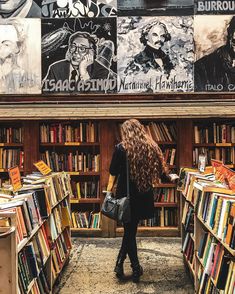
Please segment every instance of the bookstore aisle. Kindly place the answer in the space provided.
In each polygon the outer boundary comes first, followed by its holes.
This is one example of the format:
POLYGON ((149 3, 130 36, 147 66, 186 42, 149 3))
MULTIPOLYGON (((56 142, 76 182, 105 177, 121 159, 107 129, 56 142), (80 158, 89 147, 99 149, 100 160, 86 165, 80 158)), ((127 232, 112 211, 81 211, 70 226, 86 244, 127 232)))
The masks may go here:
POLYGON ((176 238, 151 237, 147 238, 138 238, 139 258, 144 269, 144 273, 139 284, 134 284, 131 280, 131 272, 130 263, 126 261, 125 268, 125 272, 127 276, 127 280, 123 282, 119 282, 115 277, 113 270, 118 250, 120 248, 121 238, 112 239, 92 238, 73 238, 73 248, 70 257, 70 261, 64 271, 60 282, 55 290, 54 294, 69 294, 73 293, 94 294, 132 294, 136 293, 141 294, 149 293, 158 294, 162 293, 189 294, 194 293, 193 287, 189 277, 186 273, 182 259, 181 246, 181 238, 176 238))

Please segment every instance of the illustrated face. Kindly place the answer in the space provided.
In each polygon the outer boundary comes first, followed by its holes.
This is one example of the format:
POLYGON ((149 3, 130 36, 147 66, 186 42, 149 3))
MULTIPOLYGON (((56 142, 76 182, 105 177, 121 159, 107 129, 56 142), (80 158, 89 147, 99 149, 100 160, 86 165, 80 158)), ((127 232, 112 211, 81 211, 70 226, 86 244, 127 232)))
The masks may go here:
POLYGON ((73 40, 73 42, 69 45, 69 49, 71 56, 71 62, 73 66, 78 66, 85 55, 92 54, 94 54, 94 52, 88 39, 83 37, 78 37, 73 40))
POLYGON ((10 25, 1 25, 0 28, 0 59, 5 59, 13 54, 17 54, 19 51, 19 49, 17 43, 18 39, 16 30, 14 26, 10 25))
POLYGON ((148 45, 156 49, 159 49, 164 45, 165 41, 165 35, 166 33, 164 29, 161 25, 154 25, 150 30, 147 37, 147 41, 148 45))
POLYGON ((3 13, 9 13, 13 12, 19 7, 21 7, 19 6, 28 0, 0 0, 0 14, 3 13))

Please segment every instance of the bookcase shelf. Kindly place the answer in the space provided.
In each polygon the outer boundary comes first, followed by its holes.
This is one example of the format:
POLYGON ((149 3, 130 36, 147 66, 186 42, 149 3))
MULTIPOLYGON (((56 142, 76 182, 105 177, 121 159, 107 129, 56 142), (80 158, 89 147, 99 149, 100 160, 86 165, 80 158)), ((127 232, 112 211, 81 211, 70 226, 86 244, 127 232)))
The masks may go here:
POLYGON ((213 236, 214 237, 218 240, 229 253, 233 256, 235 256, 235 248, 234 250, 221 240, 211 229, 202 219, 200 216, 197 216, 198 219, 201 223, 213 236))
MULTIPOLYGON (((51 168, 58 168, 60 164, 71 177, 72 181, 73 197, 71 197, 71 211, 72 226, 74 226, 71 230, 72 234, 79 233, 86 235, 90 234, 92 237, 95 230, 92 226, 100 225, 100 206, 101 202, 100 193, 100 182, 101 178, 100 167, 100 151, 101 147, 100 140, 100 124, 91 120, 79 121, 81 120, 73 120, 69 121, 50 121, 44 122, 39 125, 40 133, 40 141, 39 145, 42 157, 51 168), (86 230, 78 228, 77 227, 86 227, 86 230)), ((98 233, 103 233, 100 229, 98 233)))
POLYGON ((98 172, 73 172, 67 171, 69 172, 66 172, 72 176, 88 176, 86 177, 93 176, 100 176, 100 173, 98 172))
POLYGON ((6 242, 5 238, 0 238, 0 248, 8 252, 14 261, 3 264, 2 251, 0 249, 0 276, 5 275, 7 287, 12 287, 12 291, 7 291, 7 293, 45 293, 52 294, 54 283, 61 273, 65 265, 68 261, 72 244, 70 232, 70 205, 69 200, 71 195, 70 178, 66 173, 57 173, 46 177, 40 176, 45 185, 30 185, 30 191, 25 187, 26 183, 14 196, 10 188, 11 196, 7 193, 8 201, 0 204, 0 212, 2 223, 5 216, 5 223, 7 227, 13 228, 11 235, 11 246, 6 247, 6 242), (8 215, 10 210, 12 216, 8 215), (8 272, 6 277, 6 267, 8 272), (10 275, 11 279, 8 279, 10 275))
POLYGON ((178 207, 178 203, 169 203, 165 202, 167 203, 161 202, 162 203, 156 202, 154 204, 155 207, 178 207))
MULTIPOLYGON (((1 137, 1 127, 16 126, 21 128, 22 138, 22 142, 2 142, 4 148, 18 148, 24 152, 24 165, 20 172, 25 175, 35 170, 34 163, 41 159, 43 154, 47 155, 42 159, 50 166, 50 161, 54 160, 61 155, 65 155, 63 160, 67 161, 70 160, 67 154, 71 153, 74 156, 81 153, 99 155, 99 170, 91 170, 87 171, 77 168, 75 169, 74 163, 75 157, 72 160, 72 165, 68 169, 65 163, 63 170, 69 174, 74 184, 73 189, 74 197, 71 198, 71 207, 73 212, 90 212, 99 213, 104 196, 101 191, 106 190, 109 173, 109 166, 114 148, 115 144, 121 141, 116 136, 117 125, 122 120, 105 120, 101 119, 93 120, 89 118, 82 120, 78 119, 66 120, 32 120, 5 122, 0 126, 0 139, 1 137), (96 195, 92 195, 87 192, 89 197, 77 197, 77 191, 76 183, 83 183, 87 182, 89 187, 91 182, 96 183, 98 191, 96 195)), ((176 173, 182 157, 177 155, 182 152, 178 148, 180 136, 177 135, 180 129, 181 122, 176 119, 169 119, 159 120, 143 119, 142 121, 148 128, 155 140, 161 147, 167 159, 168 168, 176 173)), ((100 236, 109 237, 116 237, 116 226, 106 217, 102 216, 99 223, 101 231, 100 236)), ((163 203, 160 201, 155 206, 156 211, 162 208, 172 210, 177 214, 178 210, 177 201, 173 203, 163 203)), ((170 183, 163 183, 157 186, 160 189, 175 189, 175 185, 170 183)), ((7 170, 5 168, 0 174, 0 178, 4 180, 8 178, 7 170)), ((85 235, 93 236, 94 229, 90 228, 85 235)), ((160 235, 162 230, 156 227, 160 235)), ((171 232, 175 237, 175 229, 171 232)), ((149 236, 153 230, 151 227, 149 236)), ((183 122, 182 126, 188 125, 183 122)), ((170 236, 170 230, 167 230, 170 236)), ((52 170, 56 171, 53 166, 52 170)), ((61 163, 61 159, 57 163, 61 163)), ((62 170, 60 167, 58 171, 62 170)))
MULTIPOLYGON (((144 227, 140 226, 138 227, 137 236, 149 237, 152 236, 157 237, 159 236, 168 237, 170 236, 175 237, 179 235, 179 231, 178 227, 144 227)), ((124 232, 123 228, 119 227, 117 228, 116 229, 116 236, 119 237, 123 236, 123 232, 124 232)))
POLYGON ((180 217, 182 220, 181 230, 182 234, 182 251, 185 264, 191 274, 195 288, 195 293, 213 293, 220 290, 224 293, 233 293, 234 289, 234 283, 229 277, 235 279, 234 270, 233 272, 235 251, 233 243, 234 235, 234 227, 233 214, 235 199, 234 192, 228 189, 223 187, 215 181, 208 181, 207 175, 202 175, 196 170, 186 168, 181 171, 184 180, 179 180, 183 185, 179 184, 180 196, 180 217))
POLYGON ((99 143, 91 142, 67 142, 63 143, 40 143, 40 146, 43 147, 70 147, 68 146, 77 147, 91 147, 100 146, 100 144, 99 143))
POLYGON ((99 198, 90 198, 84 199, 80 198, 79 200, 71 199, 70 202, 71 204, 75 204, 88 203, 101 203, 101 199, 99 198))

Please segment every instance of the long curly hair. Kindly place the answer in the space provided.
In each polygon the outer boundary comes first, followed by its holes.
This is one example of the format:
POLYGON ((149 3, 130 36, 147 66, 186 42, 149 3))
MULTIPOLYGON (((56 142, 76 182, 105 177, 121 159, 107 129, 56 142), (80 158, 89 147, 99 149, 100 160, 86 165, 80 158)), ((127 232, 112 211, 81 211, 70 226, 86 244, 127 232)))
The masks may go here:
POLYGON ((127 153, 129 165, 130 174, 130 178, 136 183, 137 187, 140 192, 144 192, 150 189, 154 183, 158 181, 162 173, 169 173, 165 163, 162 152, 160 148, 156 142, 149 136, 144 127, 137 119, 131 119, 124 122, 121 126, 121 132, 122 144, 125 149, 127 153))

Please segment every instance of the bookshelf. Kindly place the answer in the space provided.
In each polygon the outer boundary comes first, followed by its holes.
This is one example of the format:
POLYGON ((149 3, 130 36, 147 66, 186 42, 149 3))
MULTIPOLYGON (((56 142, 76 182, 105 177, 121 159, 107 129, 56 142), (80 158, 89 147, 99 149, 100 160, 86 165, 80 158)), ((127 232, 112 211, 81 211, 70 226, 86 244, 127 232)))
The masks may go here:
POLYGON ((182 243, 182 251, 185 264, 191 276, 194 283, 196 293, 215 293, 212 291, 220 291, 224 293, 234 293, 234 282, 235 278, 234 271, 235 243, 234 228, 235 206, 235 195, 233 191, 228 189, 212 179, 208 180, 208 175, 202 175, 196 170, 185 169, 185 174, 183 184, 180 188, 181 217, 182 243))
POLYGON ((63 121, 56 122, 52 121, 44 122, 39 126, 40 130, 40 158, 54 171, 67 171, 71 178, 72 194, 70 201, 71 205, 71 216, 72 222, 71 227, 73 235, 84 235, 101 236, 102 232, 101 227, 101 218, 100 207, 101 203, 100 182, 100 127, 99 122, 89 121, 63 121))
MULTIPOLYGON (((69 258, 70 251, 72 246, 70 228, 70 205, 69 201, 71 196, 70 177, 64 173, 57 173, 50 176, 42 178, 45 180, 43 185, 24 184, 23 188, 16 194, 9 196, 7 200, 0 204, 1 229, 0 248, 1 259, 0 260, 0 272, 1 280, 5 278, 4 289, 9 293, 53 293, 53 288, 69 258)), ((32 178, 29 175, 28 179, 32 178)))
POLYGON ((0 125, 0 186, 2 182, 7 180, 8 172, 8 168, 18 165, 21 172, 24 172, 24 137, 22 123, 18 124, 12 122, 5 122, 0 125))
POLYGON ((223 161, 223 163, 229 166, 234 167, 235 161, 235 155, 234 151, 235 143, 235 128, 233 120, 220 120, 208 121, 206 122, 201 120, 194 122, 193 129, 194 136, 193 153, 193 165, 197 167, 198 161, 198 154, 205 154, 207 157, 207 165, 210 165, 210 160, 211 158, 223 161))
MULTIPOLYGON (((50 164, 50 158, 53 151, 53 157, 56 158, 61 155, 62 160, 58 169, 54 169, 53 160, 51 165, 54 171, 60 171, 62 168, 70 174, 73 188, 73 197, 71 197, 71 207, 73 212, 93 212, 98 213, 104 196, 101 192, 106 189, 109 173, 109 167, 115 144, 119 142, 117 127, 123 120, 116 118, 109 120, 100 118, 95 120, 89 118, 82 120, 75 119, 69 120, 30 120, 12 121, 8 122, 4 121, 0 123, 0 127, 11 126, 22 127, 23 141, 19 148, 24 152, 24 166, 22 170, 22 175, 26 175, 36 170, 33 163, 44 157, 45 162, 50 164), (73 161, 75 156, 80 154, 80 152, 99 155, 99 170, 79 170, 67 165, 68 160, 73 161), (78 127, 81 123, 92 124, 96 124, 98 131, 98 137, 94 140, 85 142, 75 138, 76 133, 78 137, 78 127), (80 197, 78 202, 76 183, 87 183, 86 191, 90 185, 98 182, 99 184, 96 197, 80 197), (66 126, 67 138, 64 130, 66 126), (48 161, 46 157, 50 157, 48 161)), ((177 172, 181 166, 193 167, 193 149, 194 143, 193 124, 199 122, 204 122, 204 120, 182 119, 184 118, 170 119, 171 118, 153 120, 149 118, 143 119, 140 121, 145 124, 148 130, 161 147, 167 159, 170 169, 177 172), (163 124, 164 122, 168 129, 173 124, 176 136, 170 139, 165 137, 159 137, 162 131, 163 124), (173 149, 175 149, 174 161, 171 155, 173 149), (159 125, 156 132, 154 124, 159 125), (171 156, 172 161, 170 165, 171 156)), ((72 228, 72 234, 82 236, 94 236, 113 237, 121 235, 122 228, 117 228, 115 223, 102 215, 99 223, 101 228, 72 228)), ((180 229, 179 220, 178 226, 156 227, 146 226, 139 228, 138 234, 144 236, 174 236, 179 235, 180 229)), ((172 203, 168 203, 160 201, 155 204, 156 210, 166 210, 173 209, 179 216, 179 201, 172 203)), ((175 185, 170 183, 158 183, 156 189, 176 189, 175 185)), ((0 172, 0 178, 3 179, 9 178, 6 172, 0 172)))

